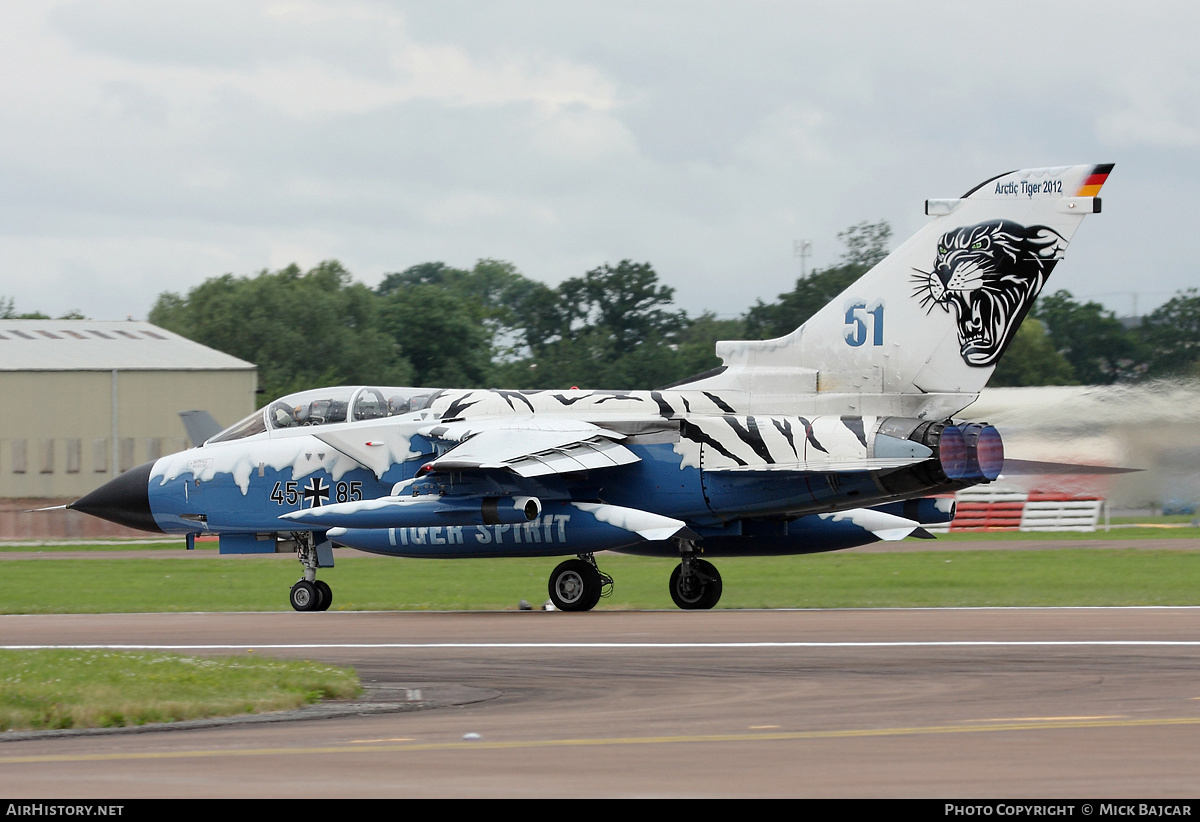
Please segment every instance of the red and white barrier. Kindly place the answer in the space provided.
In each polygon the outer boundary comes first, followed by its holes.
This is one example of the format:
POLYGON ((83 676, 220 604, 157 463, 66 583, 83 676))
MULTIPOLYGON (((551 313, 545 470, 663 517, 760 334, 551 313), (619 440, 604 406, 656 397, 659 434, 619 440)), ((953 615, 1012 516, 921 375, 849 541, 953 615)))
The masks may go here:
POLYGON ((962 490, 956 494, 957 507, 954 520, 947 525, 927 526, 927 530, 934 533, 946 533, 952 531, 989 530, 1050 531, 1074 531, 1087 532, 1096 531, 1104 500, 1098 497, 1034 491, 1026 492, 1009 487, 990 485, 962 490))

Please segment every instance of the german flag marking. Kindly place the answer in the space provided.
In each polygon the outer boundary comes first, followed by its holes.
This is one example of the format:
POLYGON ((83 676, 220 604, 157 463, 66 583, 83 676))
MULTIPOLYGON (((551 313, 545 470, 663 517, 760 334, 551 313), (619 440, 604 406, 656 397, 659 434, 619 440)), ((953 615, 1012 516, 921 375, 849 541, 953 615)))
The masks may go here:
POLYGON ((1085 197, 1089 197, 1096 196, 1105 182, 1112 169, 1114 164, 1102 164, 1094 167, 1091 173, 1079 190, 1076 196, 1085 197))

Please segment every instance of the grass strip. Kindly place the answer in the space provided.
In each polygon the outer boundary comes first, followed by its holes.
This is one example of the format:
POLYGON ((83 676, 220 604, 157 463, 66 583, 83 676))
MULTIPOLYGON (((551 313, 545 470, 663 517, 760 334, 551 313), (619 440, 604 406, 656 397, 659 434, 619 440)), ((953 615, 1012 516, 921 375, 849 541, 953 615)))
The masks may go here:
MULTIPOLYGON (((1066 548, 1050 551, 906 551, 878 554, 833 553, 802 556, 713 559, 725 580, 720 608, 1116 605, 1200 605, 1200 551, 1160 550, 1141 548, 1066 548)), ((213 557, 209 559, 5 560, 0 578, 0 614, 225 611, 287 611, 287 591, 300 575, 300 564, 277 557, 213 557)), ((319 573, 333 588, 333 610, 514 610, 521 599, 538 608, 547 598, 547 577, 559 558, 521 558, 482 560, 420 560, 338 554, 335 567, 319 573)), ((617 581, 612 596, 601 600, 600 609, 674 609, 666 585, 675 560, 601 554, 597 561, 617 581)))
POLYGON ((173 654, 78 650, 0 650, 0 730, 118 727, 292 709, 324 699, 353 698, 362 691, 357 676, 350 670, 313 662, 273 660, 249 654, 226 658, 192 657, 173 654))

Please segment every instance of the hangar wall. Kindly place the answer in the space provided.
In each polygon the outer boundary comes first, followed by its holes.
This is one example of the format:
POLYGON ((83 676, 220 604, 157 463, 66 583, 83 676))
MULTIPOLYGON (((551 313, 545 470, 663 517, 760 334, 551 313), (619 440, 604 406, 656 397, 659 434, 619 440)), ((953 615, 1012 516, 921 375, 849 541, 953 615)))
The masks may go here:
POLYGON ((254 409, 256 372, 155 371, 75 372, 0 372, 0 392, 6 411, 0 446, 0 498, 50 498, 82 496, 114 476, 152 459, 187 448, 188 444, 178 411, 205 408, 223 425, 233 424, 254 409))
POLYGON ((147 323, 52 320, 0 320, 0 406, 4 425, 0 429, 0 539, 33 539, 60 536, 93 536, 137 533, 70 511, 26 515, 25 509, 77 499, 130 468, 189 446, 179 411, 207 409, 221 425, 232 425, 256 408, 257 371, 254 365, 198 344, 147 323))

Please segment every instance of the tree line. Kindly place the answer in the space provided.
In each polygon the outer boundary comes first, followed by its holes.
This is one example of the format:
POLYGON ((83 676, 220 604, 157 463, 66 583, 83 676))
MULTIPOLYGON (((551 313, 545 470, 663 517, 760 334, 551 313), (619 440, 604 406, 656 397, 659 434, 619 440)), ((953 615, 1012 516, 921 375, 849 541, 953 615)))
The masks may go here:
MULTIPOLYGON (((720 339, 766 339, 791 332, 888 254, 890 225, 863 222, 837 235, 845 248, 837 264, 797 279, 793 288, 767 303, 760 299, 737 318, 720 318, 711 311, 692 316, 674 305, 674 289, 660 282, 650 263, 606 264, 552 287, 524 276, 511 263, 484 258, 467 270, 432 261, 387 274, 374 290, 357 281, 335 260, 304 271, 295 265, 250 276, 226 275, 209 279, 184 295, 166 291, 157 297, 148 321, 258 366, 263 400, 318 385, 367 384, 464 387, 632 389, 664 386, 718 366, 713 347, 720 339)), ((1200 376, 1200 292, 1189 288, 1131 326, 1102 306, 1062 290, 1040 296, 997 368, 990 385, 1107 384, 1165 377, 1200 376)), ((40 314, 17 314, 11 299, 0 298, 0 318, 48 318, 40 314)))
POLYGON ((674 304, 674 289, 660 282, 651 264, 626 260, 601 266, 552 287, 524 276, 511 263, 484 258, 467 270, 432 261, 387 274, 374 289, 355 281, 340 263, 330 260, 304 272, 296 265, 251 276, 224 275, 207 280, 184 295, 167 291, 159 296, 148 317, 150 322, 257 365, 264 399, 324 384, 377 384, 524 389, 578 387, 604 389, 652 388, 673 383, 721 365, 714 353, 716 341, 787 334, 887 254, 890 226, 863 223, 839 234, 847 249, 838 265, 797 281, 796 288, 772 304, 760 301, 742 316, 725 320, 708 311, 692 317, 674 304))

